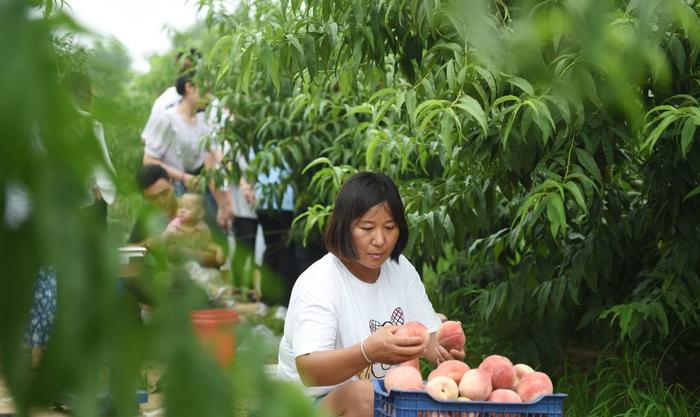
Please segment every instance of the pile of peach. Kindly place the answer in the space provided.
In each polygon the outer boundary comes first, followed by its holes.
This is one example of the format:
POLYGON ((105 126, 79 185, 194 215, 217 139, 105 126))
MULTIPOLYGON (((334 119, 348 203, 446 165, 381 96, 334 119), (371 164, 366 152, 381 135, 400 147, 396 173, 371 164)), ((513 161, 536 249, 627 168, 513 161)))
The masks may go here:
MULTIPOLYGON (((498 355, 490 355, 477 368, 471 369, 466 363, 456 360, 449 360, 442 363, 429 375, 427 383, 423 383, 420 372, 414 366, 400 366, 390 369, 385 378, 384 385, 388 392, 394 389, 403 390, 423 390, 434 399, 440 401, 485 401, 511 403, 529 402, 553 393, 553 386, 550 377, 542 372, 537 372, 525 364, 513 364, 508 358, 498 355)), ((443 340, 463 345, 465 338, 460 323, 452 322, 445 322, 438 332, 438 339, 444 347, 443 340), (460 337, 455 330, 455 323, 459 326, 460 337)), ((407 323, 407 327, 418 327, 413 323, 407 323)))

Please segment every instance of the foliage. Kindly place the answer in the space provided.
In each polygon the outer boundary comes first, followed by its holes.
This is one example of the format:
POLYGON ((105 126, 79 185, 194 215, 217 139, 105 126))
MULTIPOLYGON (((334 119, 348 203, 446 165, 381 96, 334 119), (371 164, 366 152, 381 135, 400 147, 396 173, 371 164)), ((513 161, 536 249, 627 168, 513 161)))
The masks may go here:
MULTIPOLYGON (((254 148, 253 171, 265 171, 271 165, 285 165, 301 198, 300 209, 311 207, 297 219, 298 232, 308 234, 322 228, 337 185, 356 170, 379 170, 398 180, 408 211, 412 234, 410 256, 415 263, 434 269, 441 257, 448 261, 435 292, 458 291, 441 307, 466 320, 476 320, 531 357, 543 360, 574 341, 600 345, 615 340, 625 343, 651 339, 660 353, 677 335, 700 324, 698 263, 700 147, 696 146, 697 49, 700 38, 699 6, 693 1, 439 1, 298 1, 244 3, 234 15, 213 8, 209 22, 222 36, 209 53, 208 81, 238 117, 225 138, 244 155, 254 148)), ((691 345, 675 346, 680 353, 691 345)))
MULTIPOLYGON (((5 96, 0 105, 0 205, 3 209, 0 237, 3 273, 0 282, 0 370, 21 416, 26 416, 35 406, 46 406, 57 401, 68 402, 75 416, 99 415, 98 394, 111 393, 116 415, 134 415, 134 392, 140 381, 141 368, 155 365, 164 370, 163 397, 168 416, 233 415, 236 404, 245 404, 260 416, 284 415, 303 416, 314 414, 298 388, 268 380, 260 371, 267 348, 241 351, 239 359, 231 369, 221 369, 199 344, 190 325, 189 312, 197 300, 189 280, 155 262, 142 283, 157 305, 150 323, 142 325, 123 290, 131 284, 117 278, 117 248, 123 240, 112 228, 105 229, 97 215, 83 206, 86 179, 101 155, 89 124, 78 110, 78 104, 60 80, 64 74, 75 72, 92 75, 94 90, 102 94, 84 108, 105 122, 109 144, 115 159, 121 195, 130 195, 129 183, 140 160, 135 154, 140 146, 138 134, 158 89, 128 90, 131 77, 122 47, 108 42, 87 50, 56 34, 77 32, 82 30, 58 8, 63 2, 34 2, 11 0, 0 3, 0 52, 6 60, 0 69, 0 86, 5 96), (33 296, 33 285, 40 265, 54 265, 57 272, 58 309, 50 340, 38 369, 33 370, 22 338, 33 296), (32 210, 7 214, 10 196, 17 198, 18 190, 22 190, 32 210), (253 392, 266 392, 279 401, 247 402, 253 392), (37 13, 36 4, 45 13, 37 13)), ((252 337, 246 326, 240 326, 239 341, 251 344, 252 337)), ((156 79, 143 80, 141 87, 156 79)))

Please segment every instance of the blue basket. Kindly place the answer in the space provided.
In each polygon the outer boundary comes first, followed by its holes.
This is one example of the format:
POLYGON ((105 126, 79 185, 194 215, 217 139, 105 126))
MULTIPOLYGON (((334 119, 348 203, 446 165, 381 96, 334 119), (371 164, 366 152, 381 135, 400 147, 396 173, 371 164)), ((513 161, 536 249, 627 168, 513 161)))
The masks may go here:
POLYGON ((521 417, 563 417, 563 403, 567 395, 562 393, 544 396, 536 401, 525 403, 498 403, 482 401, 472 401, 468 402, 456 401, 434 401, 425 391, 407 391, 395 390, 390 393, 386 392, 383 380, 373 380, 374 388, 374 417, 494 417, 500 416, 521 417))

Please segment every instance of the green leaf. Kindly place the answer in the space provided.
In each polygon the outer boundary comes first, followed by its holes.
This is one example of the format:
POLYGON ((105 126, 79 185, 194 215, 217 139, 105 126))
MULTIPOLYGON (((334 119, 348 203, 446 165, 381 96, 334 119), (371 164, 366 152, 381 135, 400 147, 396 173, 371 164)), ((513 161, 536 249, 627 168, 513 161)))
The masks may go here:
POLYGON ((532 85, 526 80, 522 78, 518 77, 512 77, 507 79, 508 82, 518 87, 525 92, 530 95, 534 95, 534 89, 532 85))
POLYGON ((575 148, 575 152, 577 157, 578 162, 593 176, 598 183, 602 183, 602 177, 596 162, 590 154, 584 150, 579 148, 575 148))
POLYGON ((642 145, 642 150, 648 149, 650 151, 652 150, 655 144, 661 135, 671 123, 672 123, 680 117, 676 114, 672 114, 664 118, 651 133, 647 138, 642 145))
POLYGON ((494 108, 504 103, 512 101, 519 103, 522 101, 521 98, 513 95, 504 95, 506 96, 502 96, 495 100, 492 104, 492 108, 494 108))
POLYGON ((302 174, 305 174, 308 170, 317 165, 325 164, 331 167, 333 166, 332 162, 326 157, 319 157, 314 160, 308 164, 306 166, 302 172, 302 174))
POLYGON ((565 99, 557 95, 550 95, 545 98, 555 104, 568 128, 571 123, 571 114, 569 106, 565 100, 565 99))
POLYGON ((681 148, 683 156, 686 157, 689 149, 693 141, 696 128, 696 124, 691 118, 687 118, 683 126, 681 134, 681 148))
POLYGON ((393 88, 385 88, 378 91, 371 96, 368 101, 372 102, 384 96, 391 94, 395 94, 396 90, 393 88))
POLYGON ((415 90, 410 90, 406 95, 405 99, 407 112, 411 123, 411 126, 415 127, 416 123, 416 94, 415 90))
POLYGON ((396 93, 395 104, 394 104, 397 115, 397 117, 401 118, 402 108, 406 98, 406 94, 405 91, 401 90, 396 93))
POLYGON ((668 319, 666 312, 660 302, 657 301, 650 303, 649 308, 650 315, 654 317, 660 326, 660 332, 662 336, 666 336, 669 332, 668 319))
POLYGON ((300 59, 303 63, 305 60, 304 55, 304 51, 301 44, 296 36, 292 34, 287 34, 285 37, 295 48, 299 52, 301 59, 300 59))
POLYGON ((553 238, 556 238, 557 232, 560 227, 563 233, 567 227, 566 216, 563 201, 560 194, 556 192, 549 194, 547 198, 547 217, 550 222, 550 226, 553 238))
POLYGON ((503 134, 501 140, 502 144, 504 148, 507 146, 508 140, 517 114, 520 107, 520 105, 518 105, 512 113, 503 132, 503 134))
POLYGON ((347 115, 350 116, 356 114, 362 113, 363 114, 371 114, 373 110, 371 105, 367 104, 362 104, 353 107, 349 109, 347 115))
POLYGON ((567 181, 563 186, 571 193, 575 200, 578 205, 587 213, 587 207, 582 193, 580 189, 576 183, 572 181, 567 181))
POLYGON ((220 49, 222 50, 222 54, 225 55, 231 47, 233 43, 231 35, 226 35, 219 38, 219 39, 212 48, 209 54, 208 60, 213 61, 220 49))
POLYGON ((455 106, 461 109, 477 121, 485 135, 488 131, 487 121, 486 116, 483 109, 477 100, 467 95, 465 95, 455 106))
POLYGON ((695 196, 700 195, 700 186, 698 186, 690 192, 684 197, 683 202, 695 196))
POLYGON ((453 143, 452 140, 454 125, 454 121, 450 115, 446 112, 444 112, 441 117, 440 124, 440 135, 445 152, 446 155, 451 155, 452 151, 452 147, 453 143))
POLYGON ((367 147, 365 162, 368 169, 372 166, 374 160, 374 156, 376 149, 379 144, 381 140, 381 135, 377 135, 371 139, 367 147))
POLYGON ((669 39, 668 48, 671 53, 671 56, 676 67, 679 73, 683 74, 685 69, 686 63, 686 54, 683 46, 677 36, 674 35, 669 39))

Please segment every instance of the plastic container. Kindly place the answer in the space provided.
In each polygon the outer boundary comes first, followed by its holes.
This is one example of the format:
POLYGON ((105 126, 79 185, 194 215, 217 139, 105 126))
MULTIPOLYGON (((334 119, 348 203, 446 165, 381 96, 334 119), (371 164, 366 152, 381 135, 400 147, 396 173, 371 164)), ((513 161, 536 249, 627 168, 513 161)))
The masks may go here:
POLYGON ((374 417, 499 417, 503 416, 518 417, 563 417, 563 403, 567 395, 562 393, 544 396, 535 401, 527 403, 498 403, 482 401, 472 401, 468 402, 456 401, 434 401, 425 391, 405 391, 395 390, 388 394, 385 390, 383 380, 373 380, 374 388, 374 417))
POLYGON ((209 309, 207 310, 198 310, 192 311, 190 316, 193 327, 198 338, 205 348, 208 351, 214 356, 222 367, 229 367, 235 356, 235 327, 239 320, 236 311, 229 309, 209 309))

